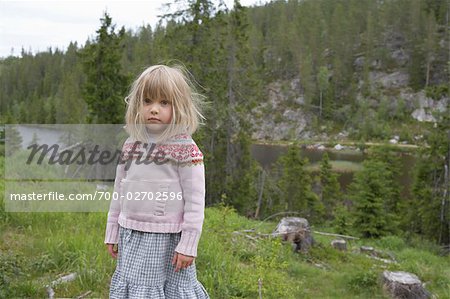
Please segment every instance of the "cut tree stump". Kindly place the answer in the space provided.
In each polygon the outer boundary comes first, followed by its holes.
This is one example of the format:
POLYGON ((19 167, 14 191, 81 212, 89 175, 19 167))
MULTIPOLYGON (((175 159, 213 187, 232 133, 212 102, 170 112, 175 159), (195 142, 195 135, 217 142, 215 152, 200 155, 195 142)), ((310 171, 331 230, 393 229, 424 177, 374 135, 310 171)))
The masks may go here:
POLYGON ((333 248, 343 251, 346 251, 347 249, 347 244, 345 240, 338 239, 334 239, 336 240, 331 241, 331 246, 332 244, 333 248))
POLYGON ((411 299, 421 299, 430 298, 431 294, 424 288, 422 283, 419 278, 415 275, 411 273, 400 271, 396 272, 384 271, 383 274, 383 288, 392 298, 411 299))
POLYGON ((313 240, 311 233, 309 224, 307 219, 298 217, 283 217, 280 221, 276 229, 272 234, 275 235, 280 235, 283 241, 291 242, 295 244, 293 247, 295 252, 301 251, 304 252, 308 252, 309 248, 312 246, 313 240))

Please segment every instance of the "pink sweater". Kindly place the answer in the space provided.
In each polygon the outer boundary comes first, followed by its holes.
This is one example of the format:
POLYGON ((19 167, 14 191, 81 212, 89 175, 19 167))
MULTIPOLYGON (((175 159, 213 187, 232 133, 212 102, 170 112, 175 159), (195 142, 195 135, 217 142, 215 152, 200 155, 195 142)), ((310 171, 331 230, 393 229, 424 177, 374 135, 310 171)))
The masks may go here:
POLYGON ((117 167, 113 198, 118 199, 111 201, 107 222, 105 238, 105 243, 114 244, 118 243, 119 226, 145 232, 170 233, 182 232, 180 241, 175 250, 182 254, 196 257, 198 244, 201 234, 204 217, 205 182, 203 158, 203 154, 189 135, 182 134, 174 137, 164 144, 156 145, 153 138, 150 139, 148 145, 138 144, 129 138, 125 141, 122 152, 122 160, 126 163, 119 163, 117 167), (143 161, 147 163, 138 163, 143 161))

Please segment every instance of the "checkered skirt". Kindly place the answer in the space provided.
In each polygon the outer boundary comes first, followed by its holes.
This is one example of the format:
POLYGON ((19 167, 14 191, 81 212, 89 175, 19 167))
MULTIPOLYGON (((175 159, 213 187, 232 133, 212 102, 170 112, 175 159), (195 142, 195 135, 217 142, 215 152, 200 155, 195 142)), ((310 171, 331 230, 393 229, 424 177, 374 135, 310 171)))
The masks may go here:
POLYGON ((161 233, 143 232, 121 227, 119 229, 119 237, 117 266, 111 280, 110 293, 110 298, 129 298, 136 299, 141 298, 164 299, 210 299, 209 295, 201 283, 197 280, 195 262, 187 268, 174 272, 175 268, 172 264, 172 258, 175 253, 175 249, 181 237, 181 233, 161 233))

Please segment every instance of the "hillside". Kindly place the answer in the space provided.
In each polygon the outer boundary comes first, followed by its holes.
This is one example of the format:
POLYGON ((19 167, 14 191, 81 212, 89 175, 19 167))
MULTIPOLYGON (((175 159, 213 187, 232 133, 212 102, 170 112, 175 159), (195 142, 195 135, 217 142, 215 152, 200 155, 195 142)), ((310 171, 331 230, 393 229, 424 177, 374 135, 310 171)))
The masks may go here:
MULTIPOLYGON (((316 243, 308 254, 293 253, 290 244, 283 244, 279 239, 265 239, 253 240, 232 232, 255 228, 261 232, 271 232, 276 226, 275 222, 252 221, 237 215, 232 209, 222 206, 207 208, 204 228, 199 247, 199 255, 196 262, 199 279, 213 298, 259 298, 258 279, 262 280, 261 293, 263 298, 386 298, 379 283, 379 276, 384 269, 414 272, 426 284, 426 288, 439 298, 449 298, 450 263, 448 258, 437 256, 435 247, 419 240, 404 241, 397 237, 387 237, 377 240, 361 240, 349 242, 348 252, 341 252, 330 247, 331 237, 314 235, 316 243), (371 246, 387 252, 397 260, 399 264, 386 264, 358 253, 360 245, 371 246)), ((104 228, 107 214, 89 213, 17 213, 7 214, 1 210, 0 219, 0 298, 42 298, 46 296, 45 286, 63 274, 77 273, 77 280, 54 287, 56 297, 75 297, 90 291, 86 298, 107 298, 109 281, 114 269, 115 263, 109 256, 103 243, 104 228)), ((313 227, 314 231, 326 228, 313 227)))
MULTIPOLYGON (((378 277, 384 269, 410 271, 426 282, 426 288, 438 298, 450 298, 450 263, 448 258, 450 239, 450 138, 450 68, 450 7, 447 0, 342 0, 271 1, 263 5, 245 8, 236 1, 234 9, 226 9, 208 0, 188 0, 188 9, 166 16, 155 28, 145 25, 135 30, 123 28, 107 13, 99 17, 99 29, 83 46, 72 42, 65 51, 51 49, 35 54, 23 50, 20 57, 0 58, 0 124, 124 124, 127 90, 135 77, 147 66, 160 63, 185 65, 194 80, 195 91, 203 95, 203 112, 206 118, 193 137, 204 155, 206 170, 206 220, 197 263, 199 278, 214 298, 257 298, 260 278, 262 298, 384 298, 378 277), (258 239, 233 232, 257 227, 260 232, 270 233, 278 223, 257 221, 281 211, 293 211, 306 215, 316 231, 337 232, 370 238, 349 242, 347 253, 333 250, 328 237, 315 235, 316 243, 308 255, 293 253, 290 245, 274 239, 258 239), (252 156, 251 147, 257 143, 288 144, 272 169, 263 169, 252 156), (319 146, 319 142, 331 148, 338 144, 370 149, 357 164, 331 160, 319 146), (358 253, 361 245, 368 245, 393 255, 397 263, 387 264, 358 253), (313 142, 317 146, 315 165, 310 165, 301 152, 313 142), (338 181, 339 168, 351 171, 345 195, 338 181), (403 173, 399 153, 413 155, 414 166, 403 173), (412 183, 406 197, 402 195, 403 185, 398 180, 404 173, 412 183)), ((6 213, 3 206, 5 183, 2 170, 0 189, 0 297, 45 297, 45 286, 62 274, 77 273, 77 280, 54 288, 58 297, 74 297, 90 291, 89 297, 106 297, 114 263, 102 244, 107 213, 6 213)), ((19 132, 0 128, 0 164, 20 150, 19 132), (5 142, 9 145, 9 153, 4 154, 5 142)), ((33 189, 35 181, 29 180, 25 188, 33 189)), ((69 139, 65 145, 74 146, 69 139)))
MULTIPOLYGON (((397 135, 401 141, 412 143, 420 142, 429 132, 432 124, 449 110, 449 41, 448 6, 444 0, 392 1, 318 1, 273 1, 264 5, 247 8, 237 6, 232 10, 221 10, 208 1, 200 1, 205 8, 197 12, 194 7, 180 13, 183 17, 170 16, 154 28, 143 26, 135 31, 127 30, 119 40, 120 72, 116 75, 122 78, 126 87, 144 66, 164 61, 179 61, 185 64, 202 87, 200 91, 211 101, 211 110, 207 110, 207 127, 233 126, 232 132, 248 126, 245 121, 250 122, 252 138, 258 140, 328 139, 341 136, 354 140, 388 140, 397 135), (226 115, 227 109, 231 109, 232 115, 226 115)), ((89 69, 85 67, 90 55, 87 48, 73 43, 63 52, 55 48, 33 55, 23 50, 20 58, 10 57, 0 60, 0 103, 3 123, 85 123, 90 110, 85 101, 89 69)), ((122 89, 116 91, 115 98, 122 99, 125 95, 122 89)), ((115 119, 122 119, 120 106, 115 119)), ((94 39, 86 44, 100 43, 94 39)))

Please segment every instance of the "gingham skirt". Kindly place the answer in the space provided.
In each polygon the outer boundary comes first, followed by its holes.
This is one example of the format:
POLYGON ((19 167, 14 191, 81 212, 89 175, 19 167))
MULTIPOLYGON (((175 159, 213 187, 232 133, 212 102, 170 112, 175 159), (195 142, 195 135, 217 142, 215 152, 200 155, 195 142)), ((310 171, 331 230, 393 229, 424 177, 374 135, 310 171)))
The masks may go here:
POLYGON ((159 233, 143 232, 121 227, 119 229, 119 237, 117 266, 111 280, 110 293, 110 298, 129 298, 136 299, 140 298, 163 299, 210 299, 209 295, 203 286, 197 279, 195 262, 188 267, 175 272, 175 267, 172 263, 172 259, 175 253, 175 249, 181 237, 181 233, 159 233))

